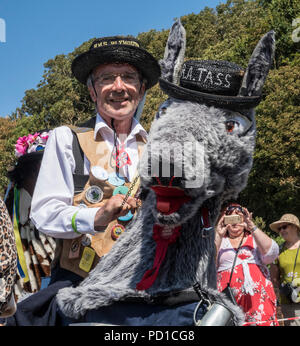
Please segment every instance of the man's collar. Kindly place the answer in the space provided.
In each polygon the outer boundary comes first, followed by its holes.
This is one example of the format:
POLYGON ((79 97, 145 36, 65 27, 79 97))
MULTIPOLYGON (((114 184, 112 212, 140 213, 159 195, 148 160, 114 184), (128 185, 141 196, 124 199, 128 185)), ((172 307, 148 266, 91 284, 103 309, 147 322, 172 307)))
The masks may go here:
MULTIPOLYGON (((127 139, 129 139, 134 136, 138 134, 142 136, 143 138, 147 138, 148 134, 147 133, 140 123, 134 118, 133 117, 132 122, 131 131, 129 135, 128 134, 127 139)), ((113 131, 107 124, 98 112, 96 116, 96 121, 94 131, 94 139, 96 139, 96 134, 97 136, 98 131, 107 131, 111 132, 112 135, 113 133, 113 131)))

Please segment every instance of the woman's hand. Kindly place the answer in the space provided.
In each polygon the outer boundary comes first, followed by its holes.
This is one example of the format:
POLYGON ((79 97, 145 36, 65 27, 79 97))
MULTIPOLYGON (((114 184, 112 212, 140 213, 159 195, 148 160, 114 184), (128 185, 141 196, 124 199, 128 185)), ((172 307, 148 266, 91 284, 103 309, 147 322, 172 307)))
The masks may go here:
POLYGON ((219 220, 219 221, 216 227, 216 235, 217 235, 221 238, 223 238, 226 234, 228 229, 228 225, 225 225, 224 223, 224 219, 225 213, 219 220))
POLYGON ((254 222, 252 220, 252 213, 251 213, 245 208, 243 208, 245 214, 244 218, 245 228, 247 231, 251 231, 255 226, 254 222))
MULTIPOLYGON (((267 254, 270 249, 272 245, 272 239, 255 225, 255 224, 252 220, 252 213, 248 213, 250 212, 245 208, 244 209, 245 216, 244 218, 244 222, 246 226, 245 229, 251 232, 252 235, 255 239, 258 249, 262 255, 263 255, 267 254)), ((278 255, 277 250, 278 252, 278 244, 277 247, 274 251, 274 260, 278 255)), ((270 262, 266 263, 264 264, 269 264, 270 262)))
POLYGON ((224 215, 226 214, 223 214, 216 226, 215 231, 215 238, 216 262, 220 246, 223 238, 226 234, 228 229, 228 225, 225 225, 224 222, 224 215))

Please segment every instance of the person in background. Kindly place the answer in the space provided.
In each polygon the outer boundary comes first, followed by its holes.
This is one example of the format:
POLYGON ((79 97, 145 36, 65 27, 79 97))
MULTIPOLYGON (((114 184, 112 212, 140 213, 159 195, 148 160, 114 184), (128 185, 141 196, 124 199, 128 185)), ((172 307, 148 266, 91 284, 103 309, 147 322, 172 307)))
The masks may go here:
POLYGON ((54 256, 56 244, 54 239, 51 237, 39 232, 34 226, 29 217, 32 198, 41 163, 44 151, 49 135, 49 131, 43 130, 28 135, 19 137, 15 145, 15 151, 16 161, 15 165, 9 168, 7 173, 10 183, 6 193, 6 197, 5 202, 12 219, 15 225, 15 231, 17 242, 17 250, 20 262, 17 275, 17 282, 14 288, 14 292, 16 297, 16 301, 30 293, 38 292, 49 280, 51 272, 50 267, 54 256))
POLYGON ((223 211, 216 227, 215 242, 217 253, 217 286, 219 291, 225 290, 228 284, 231 288, 236 302, 243 310, 245 314, 245 321, 252 325, 265 326, 278 326, 276 314, 276 297, 270 277, 270 275, 266 265, 271 263, 277 258, 279 251, 278 244, 256 226, 252 220, 252 216, 246 208, 234 203, 232 203, 223 211), (239 215, 239 220, 232 222, 227 218, 231 215, 239 215))
POLYGON ((63 126, 53 129, 46 146, 32 200, 30 218, 37 229, 47 235, 58 239, 51 271, 51 280, 47 288, 38 292, 18 304, 18 313, 7 321, 7 325, 57 325, 57 306, 55 298, 58 289, 72 285, 77 286, 98 263, 102 256, 108 253, 132 218, 140 201, 128 194, 139 185, 136 179, 137 168, 143 147, 146 143, 147 133, 138 121, 144 105, 146 91, 156 84, 160 76, 160 68, 156 59, 140 45, 139 41, 134 38, 116 36, 96 39, 92 44, 89 50, 77 56, 72 63, 72 71, 75 78, 86 86, 95 105, 96 115, 79 126, 63 126))
POLYGON ((5 318, 13 315, 16 311, 16 305, 13 292, 13 288, 15 284, 17 271, 17 255, 14 232, 11 220, 5 204, 0 197, 0 317, 4 319, 1 324, 2 326, 5 322, 5 318))
POLYGON ((280 253, 278 258, 271 265, 270 269, 272 281, 276 290, 279 294, 279 300, 282 313, 285 319, 292 318, 291 320, 285 320, 284 323, 287 326, 300 326, 300 297, 299 293, 300 289, 300 256, 299 252, 300 242, 300 228, 299 219, 294 214, 284 214, 279 220, 272 223, 270 225, 271 230, 279 234, 285 241, 280 247, 280 253), (299 319, 292 319, 299 317, 299 319))

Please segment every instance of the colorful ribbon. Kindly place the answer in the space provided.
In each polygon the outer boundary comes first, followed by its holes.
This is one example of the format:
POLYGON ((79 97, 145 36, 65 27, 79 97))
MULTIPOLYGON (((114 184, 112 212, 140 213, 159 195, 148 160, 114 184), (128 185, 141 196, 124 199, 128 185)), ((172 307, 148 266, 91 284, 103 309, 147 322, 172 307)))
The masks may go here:
MULTIPOLYGON (((145 290, 151 287, 157 278, 160 267, 166 255, 169 244, 174 243, 180 235, 181 226, 171 228, 167 226, 163 226, 155 224, 153 228, 153 239, 155 240, 156 244, 155 258, 154 259, 153 267, 145 272, 142 279, 136 286, 136 290, 145 290)), ((172 187, 160 186, 153 186, 151 187, 156 194, 156 202, 157 210, 162 213, 166 215, 170 214, 177 211, 184 203, 188 202, 191 198, 185 195, 184 191, 177 188, 172 187)))
POLYGON ((19 226, 19 208, 20 192, 15 186, 14 191, 14 195, 13 216, 13 222, 14 232, 17 250, 17 265, 19 273, 24 283, 28 282, 29 281, 29 277, 26 264, 22 243, 21 239, 18 224, 19 226))

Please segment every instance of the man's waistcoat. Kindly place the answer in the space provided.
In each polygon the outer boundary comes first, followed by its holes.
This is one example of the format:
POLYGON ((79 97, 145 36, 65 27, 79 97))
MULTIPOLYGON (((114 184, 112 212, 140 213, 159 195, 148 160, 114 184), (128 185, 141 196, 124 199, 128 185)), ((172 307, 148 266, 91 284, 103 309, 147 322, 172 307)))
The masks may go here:
MULTIPOLYGON (((99 166, 105 169, 108 174, 115 172, 115 160, 105 142, 99 133, 94 140, 94 127, 79 127, 69 126, 73 132, 74 137, 73 144, 73 149, 76 165, 74 177, 75 194, 73 201, 73 205, 91 208, 102 207, 113 194, 113 192, 116 187, 108 182, 108 180, 102 180, 98 179, 91 174, 91 168, 94 166, 99 166), (96 203, 92 203, 87 200, 86 196, 87 190, 92 186, 99 186, 103 193, 103 197, 101 201, 96 203), (84 175, 83 170, 83 152, 90 163, 90 171, 89 175, 84 175)), ((60 266, 83 277, 87 276, 88 272, 80 268, 79 265, 85 248, 82 243, 84 235, 74 239, 64 239, 60 256, 60 266)), ((112 229, 114 225, 119 224, 125 226, 131 221, 114 220, 108 224, 106 230, 91 237, 91 247, 96 253, 90 270, 94 268, 102 256, 108 253, 117 240, 112 239, 112 229)), ((145 142, 142 136, 136 134, 139 158, 141 156, 145 142)), ((125 179, 125 186, 129 187, 130 183, 125 179)))

